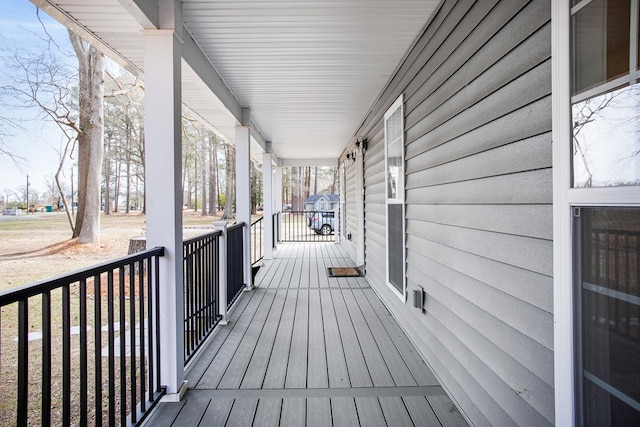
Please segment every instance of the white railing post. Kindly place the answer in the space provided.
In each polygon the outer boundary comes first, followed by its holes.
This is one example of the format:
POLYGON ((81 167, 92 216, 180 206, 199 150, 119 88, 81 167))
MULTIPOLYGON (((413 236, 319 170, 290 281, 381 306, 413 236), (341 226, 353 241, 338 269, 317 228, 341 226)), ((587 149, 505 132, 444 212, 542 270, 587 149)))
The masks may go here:
POLYGON ((273 249, 274 245, 273 238, 273 220, 272 216, 274 211, 273 202, 274 197, 272 165, 273 159, 271 153, 264 153, 263 156, 263 215, 264 237, 262 241, 263 247, 263 258, 270 261, 273 257, 273 249))
POLYGON ((219 264, 218 279, 219 293, 218 291, 219 299, 219 312, 222 317, 219 324, 224 325, 228 324, 227 311, 227 246, 226 242, 227 238, 227 228, 228 224, 227 221, 221 220, 223 221, 214 221, 215 231, 220 231, 221 233, 218 239, 218 250, 219 264))

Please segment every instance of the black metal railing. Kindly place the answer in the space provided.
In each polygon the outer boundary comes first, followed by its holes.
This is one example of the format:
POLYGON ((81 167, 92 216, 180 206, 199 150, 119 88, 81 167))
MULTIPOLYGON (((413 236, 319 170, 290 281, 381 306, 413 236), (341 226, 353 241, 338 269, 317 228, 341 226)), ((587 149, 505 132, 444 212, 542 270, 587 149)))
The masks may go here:
POLYGON ((251 225, 250 230, 252 251, 251 252, 251 262, 252 266, 264 258, 263 249, 264 217, 261 217, 255 221, 251 225))
POLYGON ((244 289, 244 277, 243 256, 244 246, 243 242, 244 222, 233 225, 227 228, 227 307, 230 307, 244 289))
POLYGON ((183 242, 184 278, 184 343, 185 349, 184 354, 185 364, 189 361, 220 320, 219 299, 219 240, 220 232, 215 232, 187 240, 183 242))
POLYGON ((280 223, 282 228, 280 237, 282 242, 323 242, 335 240, 334 233, 335 224, 337 224, 337 219, 334 211, 284 211, 282 215, 280 223))
POLYGON ((164 253, 164 248, 155 248, 62 276, 6 291, 0 293, 2 376, 2 395, 15 397, 15 406, 2 408, 15 414, 16 425, 87 425, 90 419, 94 425, 117 425, 138 424, 165 392, 160 380, 159 306, 159 259, 164 253), (6 337, 17 337, 15 341, 6 337))
POLYGON ((273 248, 276 248, 277 243, 280 241, 280 224, 281 212, 277 212, 272 215, 272 242, 273 248))

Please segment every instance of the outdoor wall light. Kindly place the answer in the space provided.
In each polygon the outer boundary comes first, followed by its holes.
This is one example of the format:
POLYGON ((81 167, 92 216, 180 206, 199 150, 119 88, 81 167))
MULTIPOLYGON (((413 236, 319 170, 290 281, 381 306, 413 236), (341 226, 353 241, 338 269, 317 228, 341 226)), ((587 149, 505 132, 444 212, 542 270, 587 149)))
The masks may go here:
POLYGON ((367 150, 368 143, 368 139, 363 137, 359 137, 355 143, 356 147, 361 147, 361 148, 363 152, 367 150))

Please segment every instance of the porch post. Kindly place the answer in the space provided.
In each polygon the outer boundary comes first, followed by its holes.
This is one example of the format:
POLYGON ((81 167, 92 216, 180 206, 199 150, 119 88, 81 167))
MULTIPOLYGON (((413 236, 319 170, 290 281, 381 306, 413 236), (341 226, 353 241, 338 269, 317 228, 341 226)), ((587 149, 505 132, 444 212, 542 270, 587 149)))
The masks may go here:
POLYGON ((253 289, 251 265, 251 238, 250 234, 251 218, 250 166, 250 111, 247 109, 243 109, 243 125, 236 127, 235 137, 236 151, 236 218, 238 222, 244 222, 243 233, 244 244, 243 245, 243 264, 245 285, 247 289, 253 289))
MULTIPOLYGON (((364 225, 364 172, 363 157, 364 155, 361 149, 356 149, 355 174, 355 183, 356 189, 355 193, 356 221, 357 233, 358 239, 356 243, 356 265, 360 266, 364 265, 364 232, 365 234, 364 225)), ((335 233, 336 237, 339 233, 335 233)))
POLYGON ((269 260, 273 258, 273 210, 273 178, 272 157, 271 153, 264 153, 263 156, 263 218, 264 229, 263 250, 263 258, 269 260))
POLYGON ((181 159, 182 155, 181 122, 181 40, 173 28, 144 31, 145 49, 145 122, 146 224, 147 247, 164 246, 166 255, 160 258, 159 321, 161 354, 160 367, 161 381, 167 388, 167 400, 178 400, 183 389, 184 371, 183 287, 182 230, 181 159))
POLYGON ((280 233, 281 227, 281 221, 283 205, 282 192, 283 187, 282 183, 283 173, 283 169, 280 165, 275 168, 274 187, 274 212, 279 214, 277 218, 279 222, 276 226, 276 238, 274 244, 275 247, 280 241, 281 237, 280 233))

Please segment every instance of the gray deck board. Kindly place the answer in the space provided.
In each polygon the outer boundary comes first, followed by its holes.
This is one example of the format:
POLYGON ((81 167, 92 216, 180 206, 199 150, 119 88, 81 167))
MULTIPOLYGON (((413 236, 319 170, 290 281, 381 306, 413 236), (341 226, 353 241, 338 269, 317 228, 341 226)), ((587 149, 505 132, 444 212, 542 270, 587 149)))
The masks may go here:
POLYGON ((360 425, 354 399, 350 397, 338 397, 331 399, 331 404, 333 419, 333 426, 340 427, 344 426, 347 427, 355 427, 360 425))
POLYGON ((220 398, 218 399, 211 399, 209 403, 206 411, 203 416, 201 424, 202 426, 219 427, 223 427, 225 426, 235 399, 229 398, 220 398))
POLYGON ((327 397, 323 398, 307 398, 307 427, 321 427, 330 426, 332 423, 330 398, 327 397))
POLYGON ((403 400, 408 411, 415 425, 434 426, 439 426, 441 425, 437 417, 425 397, 421 396, 404 396, 403 400))
POLYGON ((166 427, 171 426, 185 404, 185 400, 181 402, 169 402, 159 405, 157 410, 150 416, 147 422, 147 425, 152 426, 166 427))
POLYGON ((278 427, 280 424, 280 418, 283 400, 279 398, 263 398, 259 400, 255 418, 254 425, 264 427, 278 427))
POLYGON ((333 243, 297 243, 281 245, 274 259, 266 261, 256 277, 256 289, 242 294, 229 316, 229 324, 218 327, 190 364, 186 376, 190 389, 180 403, 161 403, 145 425, 151 426, 286 426, 297 425, 318 426, 439 426, 464 426, 464 419, 446 395, 423 360, 364 278, 328 278, 327 267, 354 265, 344 249, 333 243))
POLYGON ((345 357, 333 303, 329 290, 322 290, 320 293, 323 318, 323 323, 325 334, 325 339, 326 347, 332 351, 327 351, 327 358, 329 387, 335 388, 342 387, 350 387, 351 385, 345 357))
POLYGON ((294 291, 287 292, 285 304, 276 336, 274 346, 265 377, 263 388, 274 389, 284 388, 292 334, 298 293, 294 291))
POLYGON ((237 399, 235 400, 227 421, 226 427, 244 427, 251 426, 253 422, 258 403, 258 399, 251 398, 249 399, 237 399))
POLYGON ((331 291, 333 301, 346 359, 352 387, 371 387, 373 384, 370 373, 366 364, 363 352, 357 335, 345 304, 342 292, 338 291, 331 291))
POLYGON ((351 291, 344 291, 342 293, 346 307, 349 313, 354 329, 359 341, 364 358, 374 386, 392 386, 396 385, 390 373, 386 363, 374 338, 355 300, 351 291))
POLYGON ((328 387, 328 381, 327 362, 324 333, 322 314, 320 303, 320 290, 309 290, 309 325, 308 336, 309 334, 308 345, 309 352, 308 359, 308 375, 307 388, 324 388, 328 387))
POLYGON ((302 398, 289 398, 283 400, 281 418, 281 426, 288 426, 303 425, 304 421, 302 421, 306 419, 306 399, 302 398))
POLYGON ((401 398, 402 397, 380 397, 379 399, 384 415, 387 420, 392 420, 392 425, 399 427, 413 427, 414 424, 401 398))
POLYGON ((383 324, 388 334, 392 339, 407 366, 419 385, 432 385, 438 383, 434 375, 420 356, 415 348, 404 334, 400 327, 390 315, 386 309, 372 290, 368 290, 364 292, 369 302, 383 324))
POLYGON ((185 425, 197 425, 200 423, 203 416, 206 411, 208 405, 204 405, 197 401, 188 399, 184 403, 184 405, 177 417, 175 418, 174 425, 178 426, 185 425))
POLYGON ((308 330, 308 291, 298 291, 298 297, 293 331, 286 379, 285 384, 285 388, 306 388, 307 370, 308 330))
POLYGON ((395 345, 390 337, 386 332, 382 323, 361 290, 356 290, 352 292, 373 334, 384 360, 396 362, 387 364, 388 368, 396 386, 414 386, 418 385, 395 345))
POLYGON ((282 313, 286 297, 286 292, 275 292, 275 297, 255 349, 254 354, 249 363, 241 385, 242 388, 259 388, 262 386, 273 347, 278 326, 282 313))
POLYGON ((387 423, 384 417, 378 398, 372 397, 356 397, 355 400, 357 411, 358 412, 360 425, 375 427, 386 427, 387 423))
POLYGON ((436 414, 443 425, 458 427, 468 426, 466 422, 456 407, 446 395, 442 395, 440 396, 428 396, 427 399, 436 414))
POLYGON ((236 352, 238 346, 242 340, 245 332, 248 328, 253 317, 253 313, 257 310, 262 298, 258 293, 253 293, 247 297, 252 298, 245 310, 246 315, 238 318, 236 322, 231 323, 231 331, 218 352, 215 357, 215 363, 211 363, 211 365, 206 371, 198 383, 196 388, 217 388, 220 381, 233 357, 236 352))
POLYGON ((276 293, 266 293, 248 328, 247 328, 239 345, 229 364, 225 373, 220 381, 219 388, 230 389, 234 389, 239 388, 245 373, 254 353, 258 340, 264 328, 265 322, 269 313, 276 293))

